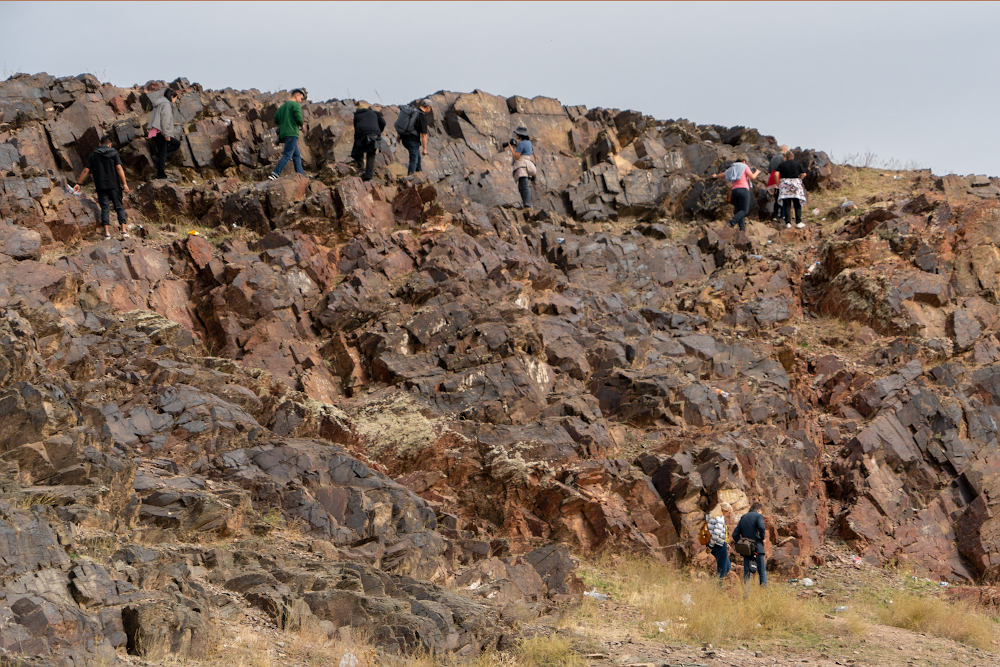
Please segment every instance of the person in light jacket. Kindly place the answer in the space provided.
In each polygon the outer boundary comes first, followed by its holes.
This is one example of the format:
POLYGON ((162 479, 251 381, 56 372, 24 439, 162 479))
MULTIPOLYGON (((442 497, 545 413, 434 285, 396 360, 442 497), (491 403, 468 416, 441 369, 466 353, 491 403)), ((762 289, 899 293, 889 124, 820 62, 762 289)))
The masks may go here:
POLYGON ((155 101, 148 125, 149 129, 148 138, 155 148, 154 159, 157 172, 155 178, 160 179, 168 178, 165 169, 166 163, 180 147, 180 143, 174 123, 172 101, 177 93, 172 89, 168 88, 162 97, 155 101))
POLYGON ((526 209, 531 207, 532 199, 530 180, 535 176, 536 170, 534 163, 533 148, 527 128, 519 125, 514 132, 517 141, 508 143, 513 159, 513 177, 517 182, 519 191, 522 201, 522 207, 526 209))

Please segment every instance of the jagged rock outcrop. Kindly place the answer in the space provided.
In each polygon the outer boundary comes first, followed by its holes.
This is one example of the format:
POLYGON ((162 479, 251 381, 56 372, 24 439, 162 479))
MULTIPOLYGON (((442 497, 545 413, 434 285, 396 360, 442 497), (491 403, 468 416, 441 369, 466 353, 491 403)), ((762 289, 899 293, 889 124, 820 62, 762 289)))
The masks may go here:
MULTIPOLYGON (((129 201, 133 238, 95 242, 96 205, 65 188, 105 130, 112 134, 134 183, 149 175, 150 157, 143 124, 163 82, 123 90, 86 77, 16 76, 0 86, 0 534, 0 650, 66 665, 101 664, 120 652, 190 656, 213 650, 215 624, 251 607, 279 628, 369 626, 383 649, 472 652, 509 642, 515 623, 582 592, 570 555, 625 548, 680 563, 707 559, 695 536, 706 511, 726 503, 737 516, 755 499, 765 503, 770 566, 794 573, 819 562, 822 542, 842 538, 873 565, 900 560, 951 581, 996 581, 999 541, 992 516, 1000 315, 997 309, 997 179, 914 176, 903 191, 834 209, 826 236, 751 222, 744 233, 729 228, 725 184, 705 178, 739 152, 763 167, 776 143, 756 130, 654 120, 637 112, 562 106, 556 100, 442 92, 432 95, 430 150, 422 176, 407 182, 399 150, 380 154, 377 180, 365 183, 347 163, 354 101, 308 104, 303 154, 310 174, 257 181, 278 157, 270 121, 281 96, 173 82, 184 139, 172 179, 144 183, 129 201), (538 208, 520 211, 502 142, 521 123, 531 130, 539 157, 538 208), (270 541, 278 530, 295 536, 279 549, 270 541)), ((822 152, 797 150, 812 189, 836 186, 841 174, 822 152)))

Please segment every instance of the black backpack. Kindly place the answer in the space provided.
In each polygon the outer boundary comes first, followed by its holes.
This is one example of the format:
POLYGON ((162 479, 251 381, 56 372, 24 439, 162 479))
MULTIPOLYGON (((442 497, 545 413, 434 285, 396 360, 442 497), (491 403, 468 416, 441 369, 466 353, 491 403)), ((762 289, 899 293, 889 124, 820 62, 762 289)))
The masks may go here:
POLYGON ((394 124, 394 128, 400 135, 413 133, 415 129, 419 113, 418 109, 410 105, 404 105, 400 110, 399 115, 394 124))

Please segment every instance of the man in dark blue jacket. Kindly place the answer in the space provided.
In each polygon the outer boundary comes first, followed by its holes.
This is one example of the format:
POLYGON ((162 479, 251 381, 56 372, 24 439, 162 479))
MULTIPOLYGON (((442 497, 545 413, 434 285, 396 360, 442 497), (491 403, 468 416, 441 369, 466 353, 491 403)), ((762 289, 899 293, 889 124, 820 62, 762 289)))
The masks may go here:
POLYGON ((764 541, 765 537, 765 526, 763 517, 761 513, 762 507, 761 502, 754 502, 751 506, 750 511, 741 517, 732 535, 734 543, 738 542, 740 538, 745 537, 755 541, 755 555, 743 557, 744 577, 746 583, 751 577, 751 563, 756 562, 760 585, 767 586, 766 562, 764 541))

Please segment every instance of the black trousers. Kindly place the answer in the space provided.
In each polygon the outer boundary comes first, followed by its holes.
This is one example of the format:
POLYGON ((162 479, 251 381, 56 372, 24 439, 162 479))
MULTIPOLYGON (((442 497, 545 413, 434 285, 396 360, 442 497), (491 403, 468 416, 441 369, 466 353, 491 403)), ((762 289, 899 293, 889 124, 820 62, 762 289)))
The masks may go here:
POLYGON ((122 201, 123 191, 121 187, 110 189, 97 189, 98 201, 101 212, 101 224, 107 227, 110 223, 110 208, 113 203, 119 224, 123 230, 127 221, 126 214, 122 201))
POLYGON ((352 148, 351 158, 359 165, 364 164, 364 174, 362 180, 367 181, 372 180, 374 173, 376 154, 375 142, 363 142, 355 141, 352 148))
POLYGON ((180 141, 175 138, 168 138, 162 133, 158 133, 154 139, 154 143, 157 149, 157 153, 154 157, 157 171, 156 178, 166 178, 165 168, 167 163, 173 155, 180 147, 180 141))
POLYGON ((750 190, 747 188, 737 188, 731 190, 732 203, 736 212, 728 224, 731 226, 738 226, 741 231, 745 231, 746 227, 745 218, 751 207, 751 201, 750 190))
POLYGON ((532 200, 532 196, 529 177, 518 177, 518 188, 522 201, 523 207, 527 208, 531 207, 532 200))
POLYGON ((787 199, 781 200, 783 204, 783 214, 786 224, 790 224, 791 216, 791 207, 794 206, 795 212, 796 223, 801 223, 802 219, 801 202, 798 198, 787 199))

